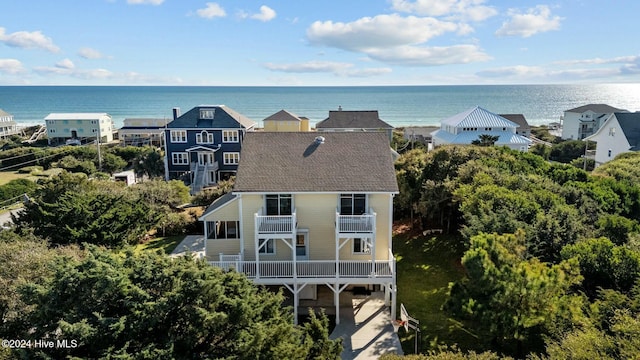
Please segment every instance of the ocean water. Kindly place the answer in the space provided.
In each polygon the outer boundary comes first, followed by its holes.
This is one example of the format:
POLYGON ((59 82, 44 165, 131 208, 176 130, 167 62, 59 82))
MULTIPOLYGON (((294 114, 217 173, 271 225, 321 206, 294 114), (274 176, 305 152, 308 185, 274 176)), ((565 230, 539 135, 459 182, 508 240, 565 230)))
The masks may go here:
POLYGON ((285 109, 298 115, 308 117, 313 124, 326 118, 329 110, 337 110, 340 105, 345 110, 378 110, 380 118, 394 126, 417 126, 438 125, 441 120, 476 106, 480 106, 494 113, 522 113, 531 125, 539 125, 558 121, 565 110, 592 103, 602 103, 631 111, 640 110, 640 84, 594 84, 590 85, 495 85, 445 86, 385 86, 363 87, 221 87, 127 86, 0 86, 0 108, 13 115, 16 121, 23 125, 44 124, 44 117, 53 112, 105 112, 111 115, 117 128, 122 126, 124 118, 148 117, 171 118, 173 107, 179 107, 183 113, 195 106, 205 104, 226 105, 260 124, 263 119, 280 110, 285 109))

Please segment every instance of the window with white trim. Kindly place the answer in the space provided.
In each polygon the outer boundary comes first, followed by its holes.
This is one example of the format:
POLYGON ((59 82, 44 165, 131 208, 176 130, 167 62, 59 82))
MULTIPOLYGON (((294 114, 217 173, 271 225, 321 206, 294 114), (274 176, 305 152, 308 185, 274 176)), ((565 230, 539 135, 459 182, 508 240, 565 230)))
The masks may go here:
POLYGON ((213 221, 211 222, 207 222, 208 233, 207 236, 208 239, 237 239, 240 237, 239 228, 239 221, 213 221))
POLYGON ((293 200, 291 194, 266 194, 265 197, 265 203, 266 215, 291 215, 293 207, 293 200))
POLYGON ((259 239, 259 247, 260 245, 259 253, 262 254, 275 254, 275 240, 273 239, 259 239))
POLYGON ((225 152, 227 153, 223 153, 223 163, 226 165, 235 165, 239 163, 239 159, 240 153, 238 152, 225 152))
POLYGON ((170 142, 173 143, 186 143, 187 141, 187 131, 185 130, 171 130, 170 133, 170 142))
POLYGON ((213 119, 215 114, 215 109, 201 109, 200 112, 200 119, 213 119))
POLYGON ((196 134, 196 143, 199 144, 213 144, 214 142, 214 134, 206 131, 202 131, 202 132, 196 134))
POLYGON ((371 252, 371 246, 370 239, 366 238, 354 238, 353 241, 353 254, 370 254, 371 252))
POLYGON ((188 165, 189 163, 189 154, 186 152, 173 152, 172 155, 172 164, 175 165, 188 165))
POLYGON ((366 194, 340 194, 340 215, 363 215, 366 211, 366 194))
POLYGON ((239 142, 239 135, 237 130, 223 130, 222 135, 223 133, 223 142, 227 143, 238 142, 239 142))

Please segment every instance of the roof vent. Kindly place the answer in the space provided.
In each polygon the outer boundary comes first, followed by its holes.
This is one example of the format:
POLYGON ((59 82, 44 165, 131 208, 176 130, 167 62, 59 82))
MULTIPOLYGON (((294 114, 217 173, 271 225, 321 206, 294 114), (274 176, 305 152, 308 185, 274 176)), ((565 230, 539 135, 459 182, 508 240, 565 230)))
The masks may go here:
POLYGON ((323 144, 325 142, 325 138, 322 136, 317 136, 316 138, 315 136, 314 142, 317 144, 323 144))

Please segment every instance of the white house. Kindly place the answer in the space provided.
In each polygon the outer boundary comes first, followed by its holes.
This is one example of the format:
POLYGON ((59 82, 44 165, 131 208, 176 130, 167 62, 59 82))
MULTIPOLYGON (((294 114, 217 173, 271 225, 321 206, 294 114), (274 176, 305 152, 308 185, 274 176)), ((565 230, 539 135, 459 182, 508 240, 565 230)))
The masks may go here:
POLYGON ((615 112, 609 116, 599 129, 592 135, 584 139, 586 141, 593 141, 597 143, 595 154, 595 165, 596 167, 613 159, 619 154, 631 151, 640 151, 640 112, 631 113, 627 112, 615 112))
POLYGON ((526 137, 517 134, 516 131, 519 125, 501 116, 477 106, 466 111, 455 115, 441 121, 440 129, 435 131, 431 134, 434 147, 447 144, 471 144, 474 140, 478 140, 481 135, 497 136, 496 146, 507 146, 513 149, 523 151, 527 151, 532 141, 526 137))
POLYGON ((162 146, 164 137, 164 129, 170 120, 163 118, 126 118, 123 122, 123 127, 118 130, 118 136, 122 145, 129 145, 138 146, 143 145, 162 146))
POLYGON ((626 112, 626 110, 619 109, 605 104, 590 104, 564 111, 561 138, 566 139, 580 140, 595 133, 609 116, 615 112, 626 112))
POLYGON ((1 109, 0 110, 0 137, 3 137, 11 135, 18 134, 19 132, 17 124, 14 120, 14 116, 10 114, 1 109))
POLYGON ((68 140, 78 143, 85 143, 94 141, 100 137, 100 142, 105 143, 113 141, 113 132, 114 128, 112 119, 110 115, 106 113, 50 113, 45 119, 49 145, 56 145, 63 144, 68 140))
POLYGON ((338 323, 340 293, 355 287, 384 292, 387 305, 391 305, 391 316, 395 319, 396 289, 395 259, 392 249, 392 232, 393 198, 398 191, 394 168, 386 134, 381 132, 247 132, 244 142, 235 184, 232 192, 216 200, 199 219, 205 223, 206 257, 211 265, 241 272, 258 284, 284 286, 292 295, 296 320, 300 299, 315 299, 319 291, 332 293, 338 323))

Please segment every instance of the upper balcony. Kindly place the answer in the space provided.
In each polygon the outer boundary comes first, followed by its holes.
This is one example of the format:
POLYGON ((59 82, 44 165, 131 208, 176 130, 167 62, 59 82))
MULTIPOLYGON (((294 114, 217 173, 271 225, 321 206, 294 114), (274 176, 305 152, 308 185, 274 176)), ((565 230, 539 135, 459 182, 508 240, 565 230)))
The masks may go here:
POLYGON ((367 213, 360 215, 341 215, 338 209, 336 211, 336 229, 339 234, 371 234, 375 233, 376 227, 376 213, 370 209, 367 213))
POLYGON ((294 208, 291 215, 264 215, 261 209, 254 215, 255 219, 255 224, 256 234, 274 235, 275 234, 290 237, 295 236, 297 226, 296 213, 294 208))

